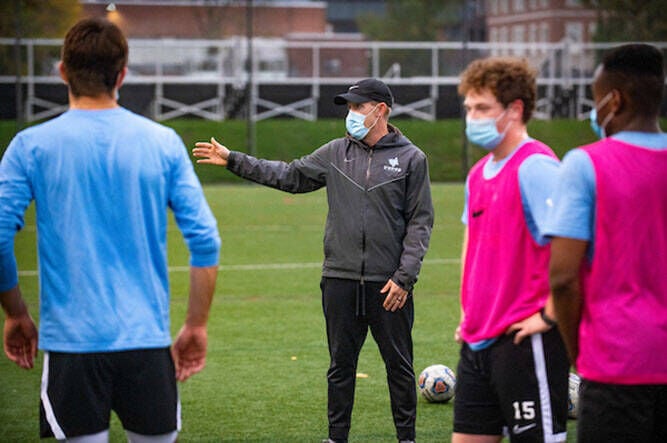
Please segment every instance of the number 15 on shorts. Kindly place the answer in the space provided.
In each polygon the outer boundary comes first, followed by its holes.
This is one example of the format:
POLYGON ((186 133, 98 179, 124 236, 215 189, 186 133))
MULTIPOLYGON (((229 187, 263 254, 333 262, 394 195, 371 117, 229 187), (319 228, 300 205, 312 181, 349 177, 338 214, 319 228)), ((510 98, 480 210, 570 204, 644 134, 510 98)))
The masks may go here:
POLYGON ((535 401, 524 401, 520 402, 516 401, 512 403, 514 414, 514 420, 531 420, 535 418, 535 401))

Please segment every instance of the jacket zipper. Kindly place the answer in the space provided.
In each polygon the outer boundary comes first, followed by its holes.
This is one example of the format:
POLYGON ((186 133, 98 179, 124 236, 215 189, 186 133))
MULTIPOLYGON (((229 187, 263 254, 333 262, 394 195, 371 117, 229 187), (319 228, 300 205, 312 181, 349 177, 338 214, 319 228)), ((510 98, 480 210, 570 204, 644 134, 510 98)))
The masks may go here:
MULTIPOLYGON (((356 317, 366 317, 366 306, 365 273, 365 260, 366 238, 366 231, 365 227, 366 219, 366 203, 364 203, 362 218, 362 257, 360 273, 360 283, 357 290, 356 311, 356 317)), ((372 147, 369 151, 366 175, 365 192, 367 192, 369 185, 372 158, 373 154, 373 150, 372 147)))
MULTIPOLYGON (((364 285, 365 269, 365 260, 366 238, 366 204, 365 202, 363 210, 362 239, 362 251, 361 274, 361 284, 364 285)), ((366 174, 365 191, 366 193, 369 187, 371 170, 371 164, 374 150, 370 147, 368 158, 366 174)))

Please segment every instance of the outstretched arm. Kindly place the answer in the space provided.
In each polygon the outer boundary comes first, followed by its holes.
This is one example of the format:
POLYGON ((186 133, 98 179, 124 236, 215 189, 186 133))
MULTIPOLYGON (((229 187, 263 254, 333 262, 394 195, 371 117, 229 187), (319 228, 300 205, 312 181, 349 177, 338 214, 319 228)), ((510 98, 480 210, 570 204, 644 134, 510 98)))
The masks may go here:
POLYGON ((18 285, 13 288, 6 291, 0 291, 0 303, 6 315, 4 326, 4 332, 3 336, 4 350, 8 358, 22 368, 27 369, 33 368, 37 351, 38 333, 35 325, 22 298, 18 285))
POLYGON ((190 292, 188 309, 185 322, 174 342, 171 349, 172 355, 176 368, 176 378, 180 381, 184 381, 191 376, 201 371, 205 365, 207 346, 207 322, 216 282, 218 266, 202 267, 192 267, 190 269, 190 292))
POLYGON ((192 152, 194 156, 200 158, 197 163, 213 164, 225 167, 231 172, 240 177, 260 184, 291 193, 302 193, 314 191, 326 185, 326 178, 329 162, 327 155, 331 147, 326 145, 321 147, 312 153, 288 163, 283 161, 261 159, 236 151, 232 151, 212 138, 210 142, 197 142, 192 152))

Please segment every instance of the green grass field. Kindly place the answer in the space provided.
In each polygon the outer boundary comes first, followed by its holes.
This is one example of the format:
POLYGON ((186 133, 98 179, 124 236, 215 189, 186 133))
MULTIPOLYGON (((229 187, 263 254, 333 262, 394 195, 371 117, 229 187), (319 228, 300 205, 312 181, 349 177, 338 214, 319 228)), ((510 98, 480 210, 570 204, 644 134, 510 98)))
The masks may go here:
MULTIPOLYGON (((195 171, 206 185, 205 191, 220 226, 223 242, 221 269, 209 326, 210 343, 207 369, 182 385, 183 427, 179 442, 319 442, 327 433, 326 406, 326 376, 328 357, 319 289, 323 228, 326 211, 325 191, 295 196, 256 186, 242 185, 227 170, 198 164, 195 171), (232 184, 211 184, 225 180, 232 184)), ((456 120, 429 122, 401 119, 393 122, 429 156, 436 220, 432 239, 415 292, 414 352, 416 372, 435 362, 456 368, 458 347, 451 338, 459 317, 458 290, 462 226, 459 220, 463 197, 461 163, 461 122, 456 120)), ((0 442, 38 442, 38 415, 41 353, 35 370, 22 371, 0 356, 0 442)), ((369 336, 357 369, 369 378, 358 379, 351 442, 394 442, 394 433, 383 365, 374 341, 369 336)), ((257 124, 258 156, 287 160, 306 154, 329 139, 342 135, 342 120, 320 120, 315 122, 275 119, 257 124)), ((208 122, 200 120, 177 120, 165 122, 179 133, 188 147, 214 134, 231 148, 245 150, 245 127, 242 121, 208 122)), ((38 314, 34 210, 28 210, 25 229, 18 234, 15 248, 21 272, 20 283, 35 319, 38 314)), ((184 317, 187 298, 187 249, 172 222, 169 245, 172 292, 172 330, 176 333, 184 317)), ((530 134, 548 142, 560 156, 572 146, 593 140, 586 122, 558 120, 531 123, 530 134)), ((419 442, 442 442, 450 440, 453 404, 431 404, 419 397, 417 432, 419 442)), ((0 121, 0 149, 4 149, 17 130, 14 122, 0 121)), ((112 422, 112 442, 124 441, 122 429, 115 418, 112 422)), ((473 148, 471 162, 483 155, 479 149, 473 148)))
MULTIPOLYGON (((183 425, 180 442, 318 442, 327 435, 326 404, 326 375, 328 356, 319 289, 323 226, 326 213, 326 197, 323 191, 296 196, 253 185, 209 185, 204 190, 218 221, 223 241, 221 268, 209 325, 209 352, 206 370, 180 385, 183 425)), ((435 362, 456 368, 458 348, 452 337, 459 316, 458 287, 462 227, 459 220, 462 203, 462 184, 433 184, 436 219, 432 240, 415 293, 416 318, 413 332, 416 372, 435 362)), ((358 380, 350 442, 395 442, 384 368, 375 343, 369 335, 357 369, 369 376, 358 380)), ((42 362, 40 353, 36 368, 30 371, 21 370, 2 355, 0 362, 0 442, 37 442, 39 389, 42 362)), ((186 248, 173 222, 169 231, 169 250, 172 292, 172 331, 177 332, 184 317, 188 281, 186 248)), ((26 228, 18 234, 15 248, 21 271, 20 284, 34 316, 38 315, 34 212, 31 207, 26 218, 26 228)), ((419 442, 444 442, 450 440, 453 404, 429 404, 420 395, 418 407, 417 436, 419 442)), ((115 417, 112 422, 112 442, 124 442, 124 433, 115 417)))

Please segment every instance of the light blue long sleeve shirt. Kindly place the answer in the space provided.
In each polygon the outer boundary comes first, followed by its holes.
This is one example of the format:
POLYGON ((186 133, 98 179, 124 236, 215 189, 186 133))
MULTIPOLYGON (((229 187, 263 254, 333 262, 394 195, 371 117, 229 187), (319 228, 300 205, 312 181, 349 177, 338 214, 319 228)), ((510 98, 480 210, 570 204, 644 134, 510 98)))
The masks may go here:
POLYGON ((103 110, 71 110, 52 120, 20 132, 11 142, 0 164, 0 290, 12 289, 18 282, 14 245, 15 233, 23 227, 25 210, 34 199, 36 210, 40 288, 39 344, 41 349, 64 352, 98 352, 163 347, 170 345, 169 308, 169 287, 167 267, 167 239, 168 207, 172 210, 190 252, 190 264, 199 268, 218 264, 220 240, 215 219, 206 201, 185 147, 175 131, 121 108, 103 110))

